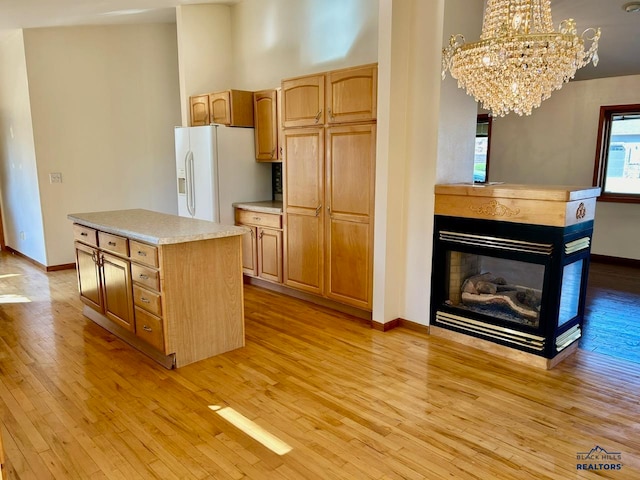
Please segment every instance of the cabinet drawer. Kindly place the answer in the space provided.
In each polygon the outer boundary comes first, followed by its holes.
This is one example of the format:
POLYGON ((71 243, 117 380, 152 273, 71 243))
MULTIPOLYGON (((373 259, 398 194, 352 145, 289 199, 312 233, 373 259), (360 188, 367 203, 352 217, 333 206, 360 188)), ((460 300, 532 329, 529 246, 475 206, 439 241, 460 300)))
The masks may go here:
POLYGON ((73 224, 74 239, 83 243, 93 246, 97 246, 97 230, 78 224, 73 224))
POLYGON ((162 312, 161 307, 161 298, 160 294, 141 287, 137 285, 133 285, 134 304, 156 315, 161 316, 162 312))
POLYGON ((240 209, 236 209, 236 223, 243 224, 248 224, 260 226, 264 226, 278 229, 282 228, 281 223, 282 217, 278 214, 266 213, 246 210, 240 209))
POLYGON ((159 271, 133 263, 131 264, 132 280, 136 283, 138 283, 146 287, 159 292, 160 290, 160 286, 159 271))
POLYGON ((111 234, 104 232, 98 232, 98 243, 99 247, 103 249, 114 253, 123 256, 128 257, 129 252, 128 245, 128 239, 123 237, 111 234))
POLYGON ((158 262, 157 247, 139 242, 134 240, 130 240, 130 252, 131 260, 134 261, 155 267, 158 267, 158 262))
POLYGON ((161 352, 165 353, 163 329, 162 320, 159 318, 135 306, 135 332, 137 336, 161 352))

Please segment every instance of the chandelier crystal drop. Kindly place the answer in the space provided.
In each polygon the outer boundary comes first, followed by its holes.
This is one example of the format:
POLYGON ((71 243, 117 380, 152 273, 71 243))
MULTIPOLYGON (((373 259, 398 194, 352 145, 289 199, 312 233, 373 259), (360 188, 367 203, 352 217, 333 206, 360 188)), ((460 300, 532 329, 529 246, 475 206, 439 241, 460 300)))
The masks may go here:
POLYGON ((463 88, 495 116, 503 116, 512 111, 520 115, 528 115, 554 92, 575 76, 576 70, 592 62, 595 67, 599 61, 597 52, 601 29, 588 28, 578 37, 575 20, 569 19, 560 23, 558 32, 554 31, 552 20, 550 0, 488 0, 484 15, 482 33, 479 41, 467 44, 462 34, 452 35, 448 45, 443 51, 442 68, 443 80, 447 71, 458 81, 458 87, 463 88), (585 42, 591 42, 589 49, 585 51, 585 42))

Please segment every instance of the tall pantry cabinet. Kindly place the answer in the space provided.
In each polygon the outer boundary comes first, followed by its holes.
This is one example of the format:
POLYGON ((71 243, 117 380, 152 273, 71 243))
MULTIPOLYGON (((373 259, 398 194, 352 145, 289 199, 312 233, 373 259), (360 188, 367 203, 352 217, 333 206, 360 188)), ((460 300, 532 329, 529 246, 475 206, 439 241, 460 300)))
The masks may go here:
POLYGON ((284 142, 286 161, 284 171, 284 223, 285 227, 284 283, 289 286, 366 310, 372 310, 373 230, 376 126, 377 68, 374 64, 284 80, 282 84, 284 142))

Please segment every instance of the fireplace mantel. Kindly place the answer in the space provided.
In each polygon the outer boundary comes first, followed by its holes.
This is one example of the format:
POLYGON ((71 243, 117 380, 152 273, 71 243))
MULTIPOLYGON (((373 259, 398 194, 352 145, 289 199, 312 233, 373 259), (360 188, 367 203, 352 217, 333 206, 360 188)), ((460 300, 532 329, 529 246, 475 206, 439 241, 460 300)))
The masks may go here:
POLYGON ((577 349, 583 321, 590 250, 596 202, 600 189, 595 187, 547 186, 495 183, 436 185, 430 332, 507 357, 545 368, 550 368, 577 349))
POLYGON ((435 186, 435 215, 441 215, 502 221, 562 227, 593 220, 595 213, 596 198, 600 193, 600 188, 596 187, 532 185, 497 183, 487 184, 441 184, 435 186))

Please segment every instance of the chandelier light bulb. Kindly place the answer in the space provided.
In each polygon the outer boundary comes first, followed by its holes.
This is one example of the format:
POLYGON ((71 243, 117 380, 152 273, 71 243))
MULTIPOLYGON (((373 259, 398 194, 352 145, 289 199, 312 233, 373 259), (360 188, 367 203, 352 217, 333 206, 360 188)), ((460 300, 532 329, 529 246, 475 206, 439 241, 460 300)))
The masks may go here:
POLYGON ((575 76, 576 71, 591 62, 596 66, 599 60, 597 52, 600 29, 588 28, 579 37, 574 19, 567 19, 560 23, 558 32, 554 31, 551 14, 550 0, 488 0, 483 19, 482 33, 479 41, 467 44, 462 34, 452 35, 448 46, 443 50, 442 75, 444 80, 447 70, 458 82, 458 87, 463 88, 495 116, 503 116, 512 111, 519 115, 528 115, 555 91, 575 76), (592 43, 585 52, 585 41, 592 43))

